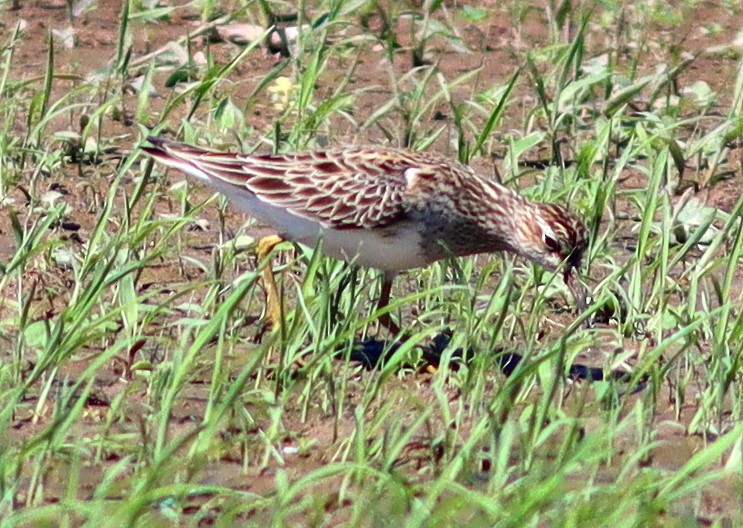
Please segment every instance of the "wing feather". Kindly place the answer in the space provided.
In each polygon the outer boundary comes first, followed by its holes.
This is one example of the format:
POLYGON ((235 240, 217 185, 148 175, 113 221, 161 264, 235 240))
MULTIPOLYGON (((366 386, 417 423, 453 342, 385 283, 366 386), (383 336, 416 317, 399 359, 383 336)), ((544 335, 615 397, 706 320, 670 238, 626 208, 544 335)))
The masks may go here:
POLYGON ((254 156, 232 153, 215 152, 158 138, 148 138, 155 147, 142 147, 146 152, 166 164, 181 169, 186 166, 190 174, 203 173, 205 179, 227 183, 236 187, 236 192, 247 190, 265 203, 287 210, 296 215, 318 222, 324 226, 340 229, 378 228, 387 226, 407 217, 406 194, 409 190, 405 170, 418 165, 424 158, 417 159, 415 154, 400 150, 347 149, 301 154, 258 155, 254 156))

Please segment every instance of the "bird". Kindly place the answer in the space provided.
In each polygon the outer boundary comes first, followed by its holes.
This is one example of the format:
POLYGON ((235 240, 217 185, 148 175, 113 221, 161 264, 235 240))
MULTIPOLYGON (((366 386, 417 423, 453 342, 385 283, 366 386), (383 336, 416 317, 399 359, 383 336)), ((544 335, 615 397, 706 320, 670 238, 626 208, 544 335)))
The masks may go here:
MULTIPOLYGON (((321 251, 329 256, 383 271, 383 284, 377 305, 378 321, 394 336, 401 331, 387 310, 394 277, 403 270, 423 267, 442 259, 483 253, 506 252, 518 255, 552 272, 562 269, 563 279, 580 307, 585 307, 586 290, 576 277, 589 242, 588 231, 579 217, 560 204, 532 202, 509 187, 476 173, 470 166, 434 154, 399 148, 376 146, 339 148, 298 153, 248 154, 217 151, 150 135, 141 150, 164 166, 175 169, 209 185, 251 216, 276 230, 277 234, 259 240, 258 255, 262 262, 279 242, 287 240, 314 247, 322 238, 321 251)), ((262 274, 267 293, 266 316, 270 325, 279 326, 281 314, 277 287, 271 266, 265 266, 262 274)))

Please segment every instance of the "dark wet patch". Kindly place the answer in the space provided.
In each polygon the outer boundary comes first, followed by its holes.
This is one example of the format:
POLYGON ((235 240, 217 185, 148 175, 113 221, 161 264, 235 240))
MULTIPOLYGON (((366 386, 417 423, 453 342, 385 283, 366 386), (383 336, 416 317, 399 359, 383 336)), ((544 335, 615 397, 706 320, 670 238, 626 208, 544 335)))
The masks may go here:
MULTIPOLYGON (((360 363, 369 370, 382 368, 391 361, 401 346, 402 342, 392 342, 373 338, 358 343, 350 353, 349 359, 360 363)), ((451 352, 449 359, 449 368, 456 371, 463 364, 469 364, 479 355, 483 353, 491 353, 496 363, 504 375, 509 376, 518 370, 524 360, 524 356, 512 351, 508 351, 503 347, 498 346, 489 351, 482 351, 458 348, 451 352)), ((568 367, 566 377, 574 380, 597 381, 614 381, 628 383, 632 381, 633 377, 632 373, 620 370, 611 371, 607 374, 602 368, 575 363, 568 367)), ((451 333, 443 332, 434 337, 429 344, 418 348, 420 353, 420 362, 415 364, 403 363, 400 367, 429 368, 439 368, 445 351, 451 340, 451 333)), ((636 392, 645 388, 646 379, 642 379, 630 392, 636 392)))

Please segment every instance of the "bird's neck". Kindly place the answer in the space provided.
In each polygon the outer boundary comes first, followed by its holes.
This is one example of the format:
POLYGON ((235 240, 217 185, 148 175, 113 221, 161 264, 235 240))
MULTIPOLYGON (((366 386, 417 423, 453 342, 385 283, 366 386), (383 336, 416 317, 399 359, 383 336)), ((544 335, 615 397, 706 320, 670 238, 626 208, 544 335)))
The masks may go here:
POLYGON ((533 203, 506 186, 487 179, 483 179, 481 194, 481 205, 486 214, 487 219, 485 232, 483 234, 483 245, 488 246, 487 251, 505 251, 522 254, 523 242, 526 232, 533 223, 534 216, 538 213, 539 204, 533 203))

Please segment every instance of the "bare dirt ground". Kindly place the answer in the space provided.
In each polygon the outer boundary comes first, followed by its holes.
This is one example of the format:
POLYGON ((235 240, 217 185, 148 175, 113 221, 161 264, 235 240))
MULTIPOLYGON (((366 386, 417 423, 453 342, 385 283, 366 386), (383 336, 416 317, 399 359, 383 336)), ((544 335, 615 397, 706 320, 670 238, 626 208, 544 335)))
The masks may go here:
MULTIPOLYGON (((70 22, 64 1, 20 1, 20 9, 12 10, 7 3, 0 6, 0 41, 5 41, 20 21, 29 35, 16 50, 9 74, 15 79, 26 79, 33 86, 43 83, 51 30, 74 26, 78 38, 73 49, 56 46, 54 59, 56 76, 52 84, 51 101, 76 88, 88 73, 110 65, 115 58, 121 10, 119 1, 104 2, 70 22)), ((58 225, 52 234, 68 244, 84 245, 95 223, 97 211, 89 207, 90 202, 103 198, 122 153, 130 152, 140 135, 133 116, 137 95, 125 92, 118 112, 102 116, 103 137, 115 138, 109 155, 96 164, 67 162, 64 172, 45 173, 43 169, 36 185, 42 190, 59 190, 73 206, 67 227, 58 225)), ((683 86, 703 78, 713 89, 728 94, 737 74, 737 58, 704 53, 712 44, 730 42, 743 24, 743 16, 732 18, 710 1, 693 8, 679 26, 656 28, 658 48, 654 50, 659 62, 668 62, 669 50, 676 44, 697 56, 676 82, 683 86), (700 34, 699 26, 711 22, 722 24, 721 31, 709 38, 700 34)), ((449 50, 436 58, 443 74, 450 79, 481 65, 480 84, 503 83, 522 63, 522 50, 548 44, 548 27, 540 11, 528 15, 519 34, 500 24, 496 15, 477 27, 461 27, 465 35, 471 35, 476 53, 462 56, 449 50)), ((353 429, 353 415, 339 424, 316 408, 308 420, 299 410, 284 417, 284 426, 294 434, 286 439, 287 447, 312 442, 313 448, 285 458, 284 469, 292 479, 323 464, 333 456, 333 442, 353 429)), ((113 426, 126 435, 138 428, 138 408, 146 399, 140 388, 124 377, 128 357, 100 369, 85 418, 76 434, 85 436, 98 434, 106 408, 122 393, 127 393, 122 412, 130 418, 113 426)), ((677 415, 670 388, 662 389, 660 397, 667 400, 661 421, 670 425, 655 432, 662 445, 654 450, 646 463, 671 470, 679 469, 707 439, 687 436, 684 431, 691 413, 684 408, 695 404, 691 393, 677 415)), ((272 469, 250 470, 246 477, 239 452, 225 454, 199 470, 205 482, 258 492, 270 490, 275 482, 272 469)), ((134 26, 134 59, 180 38, 199 25, 192 12, 180 9, 170 20, 158 23, 156 30, 134 26)), ((195 379, 173 418, 174 434, 187 431, 203 417, 210 374, 206 358, 201 379, 195 379)), ((249 94, 264 74, 276 65, 279 58, 263 51, 250 54, 230 76, 234 83, 229 89, 239 102, 240 94, 249 94)), ((731 177, 694 194, 705 203, 729 212, 741 194, 740 150, 731 153, 731 177)), ((47 269, 35 271, 45 286, 36 293, 51 315, 60 308, 68 297, 69 279, 62 270, 47 269)), ((196 267, 184 269, 174 260, 146 270, 146 282, 155 288, 176 289, 202 273, 196 267)), ((30 398, 25 412, 16 415, 8 439, 17 444, 42 432, 50 409, 38 409, 30 398)), ((706 494, 704 509, 711 518, 736 509, 739 492, 731 481, 728 488, 718 487, 706 494)), ((422 403, 436 398, 429 386, 430 374, 412 371, 404 380, 390 383, 406 399, 412 391, 422 403)), ((376 50, 371 48, 354 75, 355 84, 380 87, 379 79, 388 75, 376 50)), ((359 121, 371 114, 388 95, 382 86, 357 99, 353 114, 359 121)), ((186 232, 193 256, 208 260, 215 230, 186 232)), ((107 464, 116 464, 127 450, 123 449, 81 475, 81 487, 93 493, 107 464)), ((4 214, 0 220, 0 260, 9 260, 15 246, 11 228, 4 214)), ((209 45, 217 61, 233 52, 234 44, 196 39, 191 44, 195 52, 209 45)), ((257 105, 249 119, 255 129, 270 129, 273 115, 271 108, 257 105)), ((68 383, 88 367, 86 357, 79 357, 59 376, 59 383, 68 383)), ((351 142, 379 143, 386 140, 378 130, 359 139, 349 123, 347 131, 337 133, 351 142)), ((343 77, 349 64, 337 61, 337 72, 327 72, 317 93, 332 93, 334 76, 343 77)), ((151 99, 154 107, 163 107, 169 96, 164 74, 156 73, 154 84, 160 92, 151 99)), ((589 43, 597 53, 612 35, 589 31, 589 43)), ((246 219, 232 209, 227 209, 227 229, 237 230, 246 219)), ((66 115, 54 119, 54 129, 76 130, 80 126, 66 115)), ((641 175, 632 173, 620 184, 626 188, 642 187, 647 183, 641 175)), ((510 116, 497 133, 520 128, 520 116, 510 116)), ((18 214, 23 215, 24 189, 11 191, 18 214)), ((410 67, 410 55, 399 54, 395 65, 401 72, 410 67)), ((412 445, 403 463, 414 465, 416 457, 425 456, 412 445)), ((9 127, 22 137, 26 126, 21 115, 9 127)), ((447 154, 448 141, 440 140, 433 148, 447 154)), ((492 172, 492 163, 476 159, 480 169, 492 172)), ((160 205, 165 212, 178 206, 163 199, 160 205)), ((49 477, 47 495, 54 496, 55 479, 49 477)), ((216 211, 204 213, 214 226, 218 223, 216 211)), ((452 119, 447 108, 441 107, 441 120, 452 119)), ((638 65, 641 70, 653 71, 653 62, 638 65)), ((246 270, 254 267, 253 258, 245 256, 246 270)), ((260 315, 260 303, 256 302, 253 310, 256 321, 260 315)), ((529 155, 538 160, 549 153, 535 152, 529 155)), ((257 332, 257 326, 246 325, 246 333, 257 332)), ((463 97, 467 90, 464 86, 455 97, 463 97)), ((35 272, 29 271, 27 280, 30 285, 35 272)), ((722 110, 732 101, 719 101, 722 110)), ((349 403, 360 396, 349 393, 349 403)), ((352 375, 364 376, 361 369, 352 375)))

